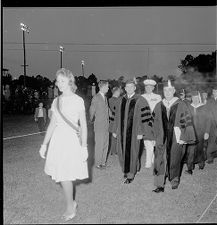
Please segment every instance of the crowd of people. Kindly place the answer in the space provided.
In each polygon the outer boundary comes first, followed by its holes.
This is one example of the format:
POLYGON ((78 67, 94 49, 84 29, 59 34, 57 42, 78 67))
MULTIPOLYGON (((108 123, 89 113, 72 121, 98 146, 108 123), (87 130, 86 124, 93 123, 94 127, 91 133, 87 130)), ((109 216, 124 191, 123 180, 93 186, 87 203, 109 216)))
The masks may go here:
POLYGON ((95 142, 94 149, 95 158, 94 165, 95 169, 106 170, 109 154, 117 154, 124 179, 124 184, 135 182, 137 173, 141 170, 141 155, 145 150, 145 169, 153 168, 153 183, 155 187, 152 191, 156 193, 164 192, 165 184, 168 179, 173 190, 178 188, 180 184, 183 165, 187 165, 186 174, 192 175, 196 165, 201 170, 205 168, 206 163, 212 164, 217 156, 217 86, 213 87, 211 97, 202 102, 199 90, 192 90, 190 97, 177 97, 175 84, 169 80, 163 86, 163 96, 154 93, 156 81, 149 79, 144 80, 145 93, 140 94, 136 93, 136 79, 127 80, 124 87, 112 87, 112 96, 108 100, 106 95, 109 89, 109 82, 105 80, 98 81, 99 92, 91 98, 90 107, 86 110, 83 98, 77 95, 75 86, 74 77, 71 71, 63 68, 56 72, 57 86, 62 94, 54 99, 51 107, 50 122, 39 152, 42 158, 46 158, 44 172, 62 185, 66 201, 66 210, 62 217, 66 221, 71 220, 76 214, 77 204, 73 196, 74 181, 88 178, 87 161, 88 157, 87 134, 87 117, 94 125, 95 142))

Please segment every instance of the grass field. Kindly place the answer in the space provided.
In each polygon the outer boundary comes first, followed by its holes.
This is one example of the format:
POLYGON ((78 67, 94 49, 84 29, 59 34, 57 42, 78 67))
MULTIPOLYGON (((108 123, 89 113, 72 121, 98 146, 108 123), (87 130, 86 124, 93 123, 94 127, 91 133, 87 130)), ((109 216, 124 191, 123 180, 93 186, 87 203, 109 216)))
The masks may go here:
MULTIPOLYGON (((90 178, 83 182, 77 184, 76 189, 76 200, 78 204, 78 209, 76 217, 67 223, 82 223, 86 224, 97 223, 166 223, 217 223, 217 160, 212 164, 206 164, 204 170, 199 170, 197 165, 192 176, 182 173, 181 182, 179 188, 175 190, 171 189, 169 182, 167 182, 164 193, 157 194, 152 192, 153 187, 153 182, 152 169, 144 168, 145 154, 142 155, 142 168, 138 175, 136 175, 134 182, 128 185, 122 183, 124 180, 120 168, 117 156, 108 156, 109 167, 105 170, 98 170, 91 167, 91 163, 93 156, 93 138, 92 127, 89 127, 89 136, 90 170, 90 178)), ((41 134, 34 135, 9 139, 3 141, 3 186, 3 214, 4 224, 44 224, 63 223, 60 217, 64 211, 64 201, 61 186, 52 181, 51 178, 44 173, 44 160, 40 158, 38 151, 43 139, 41 134)), ((38 132, 38 130, 32 116, 3 116, 3 138, 8 137, 38 132)))

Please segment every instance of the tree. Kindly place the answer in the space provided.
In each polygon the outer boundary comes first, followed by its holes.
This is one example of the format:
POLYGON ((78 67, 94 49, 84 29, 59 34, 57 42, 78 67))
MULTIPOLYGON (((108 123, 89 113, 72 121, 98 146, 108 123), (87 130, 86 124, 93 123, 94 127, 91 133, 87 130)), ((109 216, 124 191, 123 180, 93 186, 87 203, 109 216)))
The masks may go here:
POLYGON ((194 65, 193 60, 194 62, 194 57, 191 55, 187 55, 184 60, 181 60, 181 62, 179 66, 177 67, 183 72, 181 73, 185 73, 187 72, 189 68, 193 67, 194 65))
POLYGON ((186 73, 193 68, 196 71, 203 73, 209 73, 215 71, 216 71, 216 51, 214 52, 212 52, 211 56, 210 54, 204 55, 206 54, 201 54, 198 56, 194 58, 193 56, 189 55, 186 56, 184 60, 181 60, 181 62, 179 66, 177 67, 184 73, 186 73))
MULTIPOLYGON (((158 83, 162 83, 163 81, 163 77, 160 77, 156 75, 154 75, 150 78, 156 81, 158 83)), ((168 76, 172 76, 174 75, 170 75, 168 76)), ((169 79, 169 78, 168 77, 168 79, 169 79)))
POLYGON ((209 89, 214 82, 217 82, 216 71, 216 51, 215 51, 211 53, 213 54, 201 54, 194 58, 193 56, 189 55, 186 56, 184 60, 181 60, 181 64, 178 66, 182 71, 182 73, 179 78, 177 82, 179 82, 183 85, 187 86, 187 89, 197 88, 198 89, 209 89))
POLYGON ((80 77, 77 77, 75 81, 76 81, 77 88, 78 86, 77 92, 83 95, 86 95, 87 94, 88 86, 88 80, 87 78, 83 76, 78 76, 80 77))
POLYGON ((97 84, 97 80, 96 76, 92 73, 88 78, 88 82, 91 86, 93 83, 97 84))
POLYGON ((6 73, 8 74, 2 76, 2 85, 6 85, 6 84, 10 85, 12 81, 12 75, 10 73, 6 73))
POLYGON ((168 80, 175 81, 176 80, 176 76, 174 75, 168 75, 167 78, 168 80))

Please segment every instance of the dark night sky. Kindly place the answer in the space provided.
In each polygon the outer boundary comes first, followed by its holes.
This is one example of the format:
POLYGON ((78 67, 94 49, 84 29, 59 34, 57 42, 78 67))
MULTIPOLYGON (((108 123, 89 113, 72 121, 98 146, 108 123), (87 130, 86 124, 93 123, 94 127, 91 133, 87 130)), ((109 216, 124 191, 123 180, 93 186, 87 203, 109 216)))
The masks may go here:
POLYGON ((23 62, 22 33, 20 27, 21 22, 29 26, 31 32, 26 35, 27 76, 34 76, 40 74, 52 80, 55 78, 55 73, 60 66, 60 58, 59 45, 64 46, 63 61, 63 66, 71 70, 76 75, 81 75, 81 60, 85 61, 84 71, 86 76, 93 73, 100 79, 113 78, 117 78, 123 75, 127 78, 137 76, 141 76, 147 74, 152 75, 156 74, 165 77, 171 74, 177 75, 180 73, 177 69, 180 59, 184 59, 187 54, 191 54, 194 56, 201 54, 209 54, 216 49, 216 6, 167 6, 143 7, 138 7, 24 7, 3 7, 3 27, 2 31, 3 35, 3 67, 9 69, 9 71, 15 78, 23 73, 23 62))

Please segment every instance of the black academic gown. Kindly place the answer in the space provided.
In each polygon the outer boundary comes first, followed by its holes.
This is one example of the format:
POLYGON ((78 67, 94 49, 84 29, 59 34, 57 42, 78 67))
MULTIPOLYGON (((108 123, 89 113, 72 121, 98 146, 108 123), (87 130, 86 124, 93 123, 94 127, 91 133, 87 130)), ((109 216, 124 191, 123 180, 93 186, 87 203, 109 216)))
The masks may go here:
POLYGON ((135 94, 130 98, 128 100, 127 95, 122 96, 120 100, 119 106, 116 112, 114 121, 114 125, 112 128, 112 132, 117 134, 117 152, 119 157, 119 161, 122 169, 123 174, 130 174, 128 178, 133 178, 137 171, 139 166, 139 159, 138 159, 140 144, 140 140, 137 139, 137 133, 136 112, 136 104, 140 96, 140 95, 135 94))
POLYGON ((177 99, 170 108, 169 114, 167 117, 167 111, 162 101, 157 104, 155 108, 154 113, 155 114, 153 127, 155 136, 156 144, 154 155, 155 155, 154 164, 154 169, 153 171, 155 176, 161 175, 165 175, 171 181, 176 178, 177 180, 181 176, 182 162, 183 157, 185 152, 185 145, 181 145, 177 143, 174 130, 174 127, 179 127, 181 131, 181 135, 180 139, 188 143, 195 143, 196 139, 190 114, 189 110, 187 106, 184 102, 179 99, 177 99), (166 154, 166 162, 164 159, 164 154, 166 154))
POLYGON ((109 117, 109 124, 110 140, 109 144, 110 153, 113 154, 117 154, 117 139, 113 137, 112 133, 113 129, 115 116, 118 106, 119 106, 121 97, 111 97, 110 99, 109 97, 108 103, 109 101, 109 106, 111 114, 109 117))
POLYGON ((112 97, 108 99, 109 106, 111 114, 109 117, 109 132, 112 132, 112 128, 114 124, 114 120, 116 112, 117 109, 120 103, 120 101, 121 97, 112 97))
POLYGON ((215 100, 214 98, 210 98, 207 102, 205 106, 206 106, 208 112, 209 120, 207 123, 208 123, 208 131, 209 135, 207 151, 207 160, 212 160, 215 158, 217 158, 217 99, 215 100))
POLYGON ((202 105, 196 108, 191 105, 189 105, 189 107, 191 114, 194 128, 196 136, 196 141, 194 151, 194 158, 193 163, 196 164, 200 164, 200 163, 204 164, 206 157, 204 150, 204 134, 207 133, 208 133, 208 129, 207 122, 209 118, 208 117, 208 113, 205 105, 202 105))

